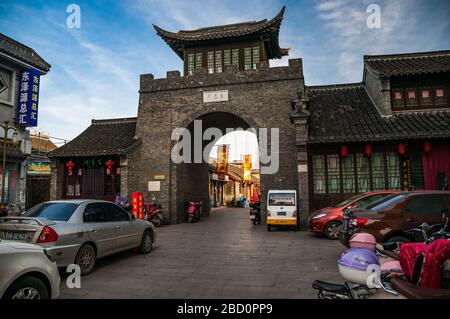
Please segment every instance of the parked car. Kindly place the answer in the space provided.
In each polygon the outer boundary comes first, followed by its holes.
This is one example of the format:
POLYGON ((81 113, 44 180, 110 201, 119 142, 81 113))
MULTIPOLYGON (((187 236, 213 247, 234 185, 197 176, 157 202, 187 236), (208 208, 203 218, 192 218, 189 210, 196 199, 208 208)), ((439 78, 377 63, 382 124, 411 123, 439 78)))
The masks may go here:
POLYGON ((46 202, 36 205, 20 217, 11 217, 1 218, 5 221, 0 223, 0 239, 12 240, 37 244, 45 248, 61 268, 74 263, 80 266, 82 275, 92 272, 97 258, 113 254, 120 251, 137 248, 140 253, 147 254, 152 250, 152 246, 156 238, 156 231, 150 222, 143 220, 138 220, 120 207, 111 202, 96 200, 61 200, 46 202))
POLYGON ((0 240, 0 263, 1 267, 0 276, 0 299, 40 299, 57 298, 59 294, 60 277, 57 265, 48 252, 43 248, 37 245, 30 244, 11 241, 0 240))
POLYGON ((416 228, 424 222, 430 225, 437 225, 441 223, 443 214, 450 212, 450 192, 446 191, 413 191, 411 192, 403 192, 389 196, 382 200, 369 205, 364 209, 352 209, 345 213, 343 223, 340 229, 340 240, 346 247, 352 235, 357 232, 365 232, 374 235, 378 243, 392 242, 403 243, 416 240, 407 231, 411 229, 416 228))
POLYGON ((363 208, 370 204, 387 196, 393 194, 398 193, 398 191, 376 191, 374 192, 368 192, 356 195, 332 207, 327 207, 316 211, 311 214, 308 221, 310 231, 317 234, 324 235, 329 239, 339 239, 339 228, 342 223, 344 210, 348 208, 363 208))

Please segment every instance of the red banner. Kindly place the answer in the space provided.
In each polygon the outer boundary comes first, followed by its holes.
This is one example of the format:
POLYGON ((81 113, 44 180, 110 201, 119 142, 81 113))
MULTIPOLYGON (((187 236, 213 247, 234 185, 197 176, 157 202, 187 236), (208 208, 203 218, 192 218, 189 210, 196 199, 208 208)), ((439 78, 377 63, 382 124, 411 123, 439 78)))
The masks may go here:
POLYGON ((144 219, 144 212, 143 201, 144 203, 143 196, 143 192, 133 192, 132 195, 132 212, 136 217, 136 219, 144 219))

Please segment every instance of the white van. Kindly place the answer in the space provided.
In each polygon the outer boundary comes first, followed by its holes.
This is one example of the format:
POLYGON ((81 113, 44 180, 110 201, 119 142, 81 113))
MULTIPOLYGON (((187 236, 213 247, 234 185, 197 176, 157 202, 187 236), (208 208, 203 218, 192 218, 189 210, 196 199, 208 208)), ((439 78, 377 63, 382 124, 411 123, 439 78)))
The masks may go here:
POLYGON ((267 228, 270 232, 272 226, 288 226, 292 227, 297 231, 297 196, 295 190, 269 190, 267 200, 267 228))

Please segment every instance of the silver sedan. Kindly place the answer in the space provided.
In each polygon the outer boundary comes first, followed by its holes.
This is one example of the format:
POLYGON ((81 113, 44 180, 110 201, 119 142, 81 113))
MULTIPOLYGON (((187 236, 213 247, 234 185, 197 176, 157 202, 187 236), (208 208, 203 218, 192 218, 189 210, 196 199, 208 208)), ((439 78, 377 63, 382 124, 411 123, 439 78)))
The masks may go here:
POLYGON ((0 239, 17 241, 37 244, 45 248, 57 263, 58 267, 65 267, 74 263, 80 266, 82 275, 92 272, 95 265, 96 259, 122 251, 137 248, 140 253, 147 254, 152 250, 152 246, 156 238, 156 232, 150 221, 138 220, 120 207, 111 202, 96 200, 59 200, 41 203, 28 210, 22 217, 12 217, 0 218, 0 239))

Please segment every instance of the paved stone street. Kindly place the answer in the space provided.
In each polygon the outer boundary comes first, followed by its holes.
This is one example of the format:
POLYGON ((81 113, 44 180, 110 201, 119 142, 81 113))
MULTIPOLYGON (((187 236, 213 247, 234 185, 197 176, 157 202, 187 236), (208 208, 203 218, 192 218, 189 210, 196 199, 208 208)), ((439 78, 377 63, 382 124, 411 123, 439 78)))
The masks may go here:
POLYGON ((248 209, 224 208, 212 212, 211 216, 196 224, 178 224, 159 228, 159 239, 150 255, 140 255, 133 251, 126 252, 99 260, 96 269, 91 275, 82 277, 82 289, 68 289, 65 285, 65 278, 62 279, 61 298, 315 298, 316 294, 311 287, 311 282, 315 279, 342 282, 335 263, 343 248, 339 242, 317 237, 307 232, 298 232, 282 230, 267 231, 265 226, 251 224, 248 218, 248 209))

